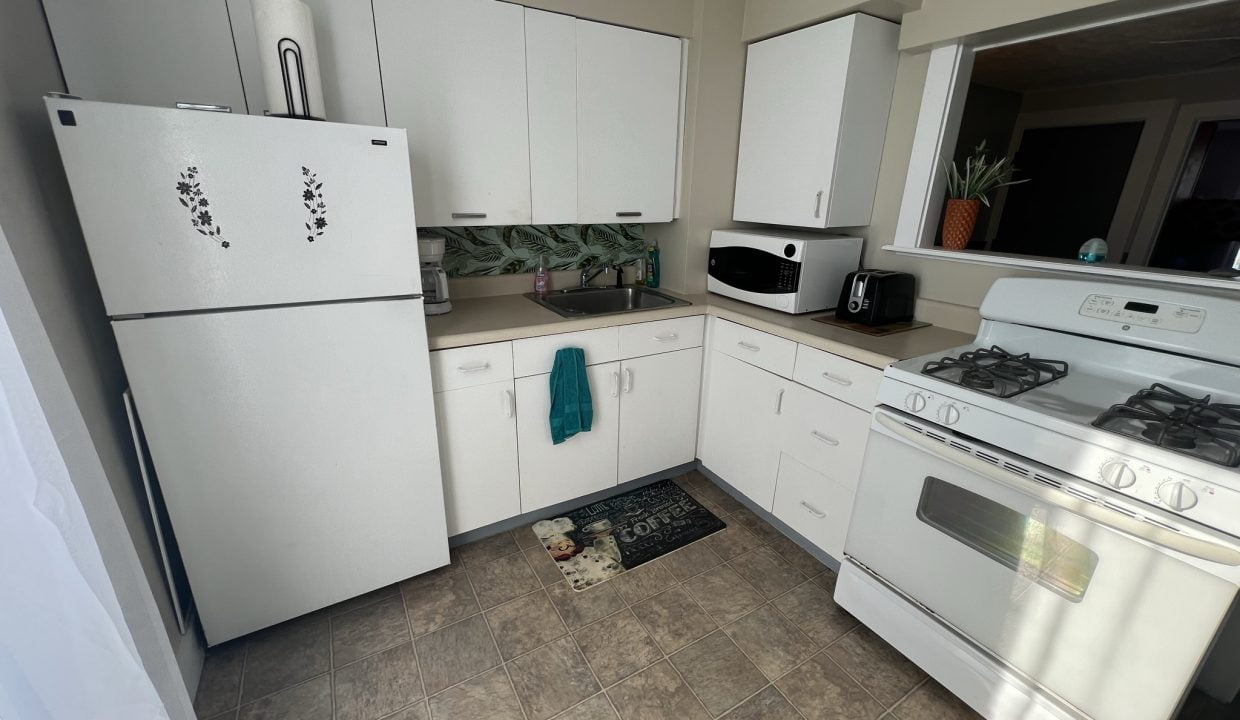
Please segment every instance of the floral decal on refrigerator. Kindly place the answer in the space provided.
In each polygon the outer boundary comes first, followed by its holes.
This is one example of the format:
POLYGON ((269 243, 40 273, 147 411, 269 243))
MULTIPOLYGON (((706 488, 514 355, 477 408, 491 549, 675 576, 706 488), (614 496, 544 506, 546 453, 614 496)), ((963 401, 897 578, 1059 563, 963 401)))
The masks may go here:
POLYGON ((192 226, 199 234, 212 238, 222 248, 227 249, 231 244, 222 238, 222 231, 212 214, 210 203, 197 178, 199 171, 196 166, 192 166, 180 173, 180 180, 176 185, 179 203, 188 210, 192 226))
POLYGON ((302 192, 303 205, 310 212, 305 227, 307 234, 306 241, 311 242, 323 235, 328 224, 326 216, 326 207, 322 189, 323 183, 317 180, 317 173, 313 172, 304 165, 301 169, 304 180, 304 188, 302 192))

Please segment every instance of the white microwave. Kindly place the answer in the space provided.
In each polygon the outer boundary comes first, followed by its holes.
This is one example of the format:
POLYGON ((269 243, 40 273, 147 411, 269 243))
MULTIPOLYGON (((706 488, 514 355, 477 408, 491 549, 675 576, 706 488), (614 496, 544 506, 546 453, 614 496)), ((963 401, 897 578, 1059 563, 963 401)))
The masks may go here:
POLYGON ((761 306, 795 314, 832 309, 836 306, 847 274, 859 268, 862 250, 862 238, 793 232, 776 232, 756 230, 714 230, 710 238, 707 287, 709 291, 761 306))

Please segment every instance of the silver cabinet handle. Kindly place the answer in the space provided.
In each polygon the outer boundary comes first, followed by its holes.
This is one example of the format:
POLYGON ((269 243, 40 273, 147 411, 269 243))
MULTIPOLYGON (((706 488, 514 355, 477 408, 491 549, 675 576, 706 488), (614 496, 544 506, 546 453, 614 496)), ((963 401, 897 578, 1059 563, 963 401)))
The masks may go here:
POLYGON ((802 500, 798 502, 804 509, 820 519, 824 519, 827 515, 805 501, 802 500))
POLYGON ((487 213, 469 212, 453 212, 450 216, 454 219, 483 219, 487 217, 487 213))
POLYGON ((756 352, 760 351, 760 347, 756 345, 743 341, 738 341, 737 345, 742 348, 752 352, 756 352))
POLYGON ((629 394, 632 390, 633 384, 633 374, 631 368, 626 368, 623 370, 624 376, 622 391, 629 394))
POLYGON ((782 415, 782 403, 784 398, 785 390, 781 388, 778 390, 777 394, 775 410, 775 415, 782 415))
POLYGON ((836 439, 822 433, 816 430, 812 430, 809 434, 816 439, 830 446, 837 446, 841 443, 836 439))
POLYGON ((640 211, 616 211, 616 217, 642 217, 642 212, 640 211))
POLYGON ((827 380, 843 386, 851 386, 854 382, 852 380, 833 375, 828 372, 823 372, 822 377, 827 380))
POLYGON ((670 332, 662 334, 654 336, 653 335, 653 339, 662 342, 667 342, 674 341, 678 339, 678 333, 674 332, 670 332))
POLYGON ((468 365, 464 365, 458 366, 458 372, 466 374, 481 372, 488 370, 491 366, 489 362, 483 362, 478 364, 468 365))
POLYGON ((610 393, 611 397, 619 397, 620 379, 620 371, 616 371, 612 373, 612 384, 610 393))
POLYGON ((821 190, 819 190, 816 195, 815 207, 814 212, 814 218, 820 218, 821 205, 824 192, 821 190))
POLYGON ((231 106, 216 104, 199 103, 178 101, 175 105, 177 109, 182 109, 204 111, 229 113, 233 112, 231 106))
POLYGON ((505 389, 502 393, 502 408, 506 418, 512 418, 514 414, 514 399, 512 391, 505 389))

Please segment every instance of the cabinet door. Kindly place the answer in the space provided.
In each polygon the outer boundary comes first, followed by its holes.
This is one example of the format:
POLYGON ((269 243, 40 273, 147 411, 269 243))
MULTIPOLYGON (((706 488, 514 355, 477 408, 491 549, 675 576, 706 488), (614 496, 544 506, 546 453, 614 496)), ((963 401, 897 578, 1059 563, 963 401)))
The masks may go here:
POLYGON ((515 386, 512 380, 436 393, 435 398, 447 520, 448 535, 455 535, 519 515, 521 511, 518 471, 515 386))
POLYGON ((226 105, 241 113, 247 112, 226 0, 44 0, 43 5, 69 92, 90 100, 170 107, 179 101, 226 105))
POLYGON ((526 55, 531 176, 531 209, 533 224, 576 224, 578 216, 576 47, 575 43, 576 19, 567 15, 525 8, 526 55))
POLYGON ((713 352, 706 387, 706 398, 700 457, 706 467, 762 507, 769 510, 772 506, 779 457, 776 423, 788 382, 779 377, 718 352, 713 352))
POLYGON ((617 442, 620 396, 620 363, 612 362, 586 368, 593 406, 592 431, 578 434, 559 445, 552 444, 549 426, 550 395, 548 374, 521 378, 516 381, 518 416, 517 422, 522 512, 527 512, 609 488, 617 485, 617 442))
POLYGON ((493 0, 375 0, 373 4, 388 126, 407 128, 412 165, 414 198, 419 226, 486 225, 518 225, 531 223, 529 146, 526 95, 524 12, 521 6, 493 0))
POLYGON ((673 219, 680 103, 681 42, 676 38, 578 19, 577 38, 578 223, 668 222, 673 219))
POLYGON ((695 348, 627 360, 621 363, 621 391, 619 446, 619 476, 622 483, 692 461, 695 457, 702 358, 702 348, 695 348))
POLYGON ((825 227, 844 94, 852 26, 852 18, 843 18, 752 44, 748 48, 733 219, 805 227, 825 227))
POLYGON ((784 453, 780 460, 777 486, 772 513, 815 545, 837 560, 841 561, 853 503, 854 490, 817 471, 784 453))

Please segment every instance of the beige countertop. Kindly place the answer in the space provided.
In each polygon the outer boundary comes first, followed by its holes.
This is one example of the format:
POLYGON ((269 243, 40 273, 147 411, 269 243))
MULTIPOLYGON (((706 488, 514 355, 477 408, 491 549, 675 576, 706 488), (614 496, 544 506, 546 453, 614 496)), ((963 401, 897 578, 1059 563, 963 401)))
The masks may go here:
POLYGON ((447 314, 426 317, 430 350, 436 350, 574 331, 653 321, 672 318, 710 314, 872 366, 881 368, 895 361, 969 344, 974 337, 965 333, 932 326, 883 337, 872 337, 853 331, 824 324, 810 319, 822 314, 792 315, 751 305, 710 293, 686 295, 660 289, 663 293, 689 301, 691 305, 612 315, 578 318, 564 318, 521 295, 452 299, 453 310, 447 314))

